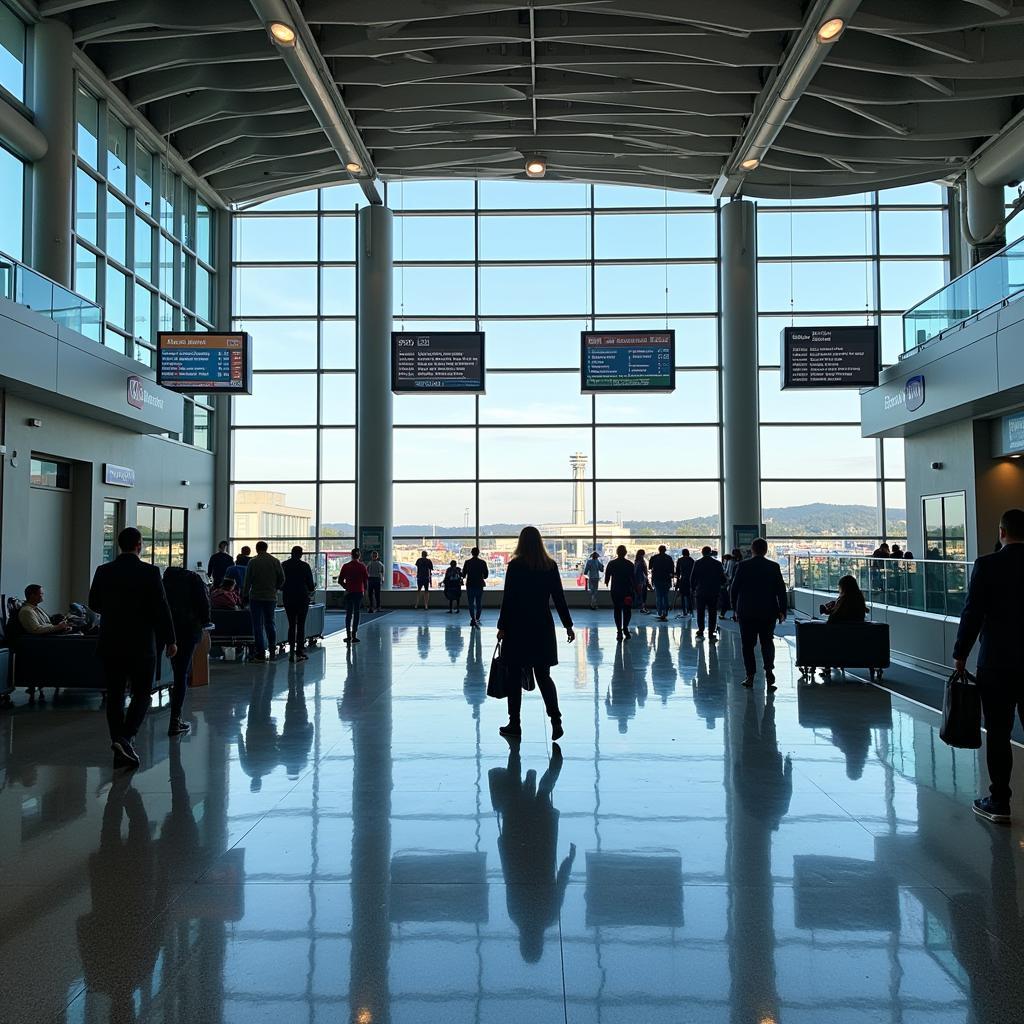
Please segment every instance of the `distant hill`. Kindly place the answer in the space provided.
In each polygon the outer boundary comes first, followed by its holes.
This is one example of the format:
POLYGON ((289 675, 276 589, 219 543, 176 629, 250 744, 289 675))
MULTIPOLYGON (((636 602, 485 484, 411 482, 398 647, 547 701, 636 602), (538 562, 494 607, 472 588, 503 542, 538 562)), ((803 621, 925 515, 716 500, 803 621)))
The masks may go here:
MULTIPOLYGON (((876 536, 879 528, 877 507, 864 505, 836 505, 824 503, 811 503, 803 505, 764 509, 764 519, 771 532, 800 536, 876 536)), ((637 536, 677 535, 698 537, 717 536, 720 529, 719 517, 715 515, 668 521, 625 520, 623 525, 637 536)), ((401 532, 408 536, 465 536, 469 531, 464 527, 423 524, 400 524, 401 532)), ((507 536, 517 534, 521 525, 507 522, 481 525, 480 536, 507 536)), ((322 536, 353 537, 355 527, 345 523, 323 523, 322 536)), ((905 524, 906 514, 904 509, 889 509, 889 533, 897 532, 900 524, 905 524)))

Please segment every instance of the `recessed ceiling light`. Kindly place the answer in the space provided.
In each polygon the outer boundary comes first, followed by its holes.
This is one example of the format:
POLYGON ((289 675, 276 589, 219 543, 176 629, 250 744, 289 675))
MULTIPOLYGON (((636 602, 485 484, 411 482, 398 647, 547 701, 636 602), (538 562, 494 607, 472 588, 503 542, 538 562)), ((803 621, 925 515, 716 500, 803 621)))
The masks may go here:
POLYGON ((268 26, 269 33, 274 41, 279 44, 285 46, 294 46, 296 41, 296 34, 295 30, 292 26, 282 22, 271 22, 268 26))
POLYGON ((525 168, 528 177, 535 178, 543 178, 546 172, 546 161, 540 157, 532 157, 527 160, 525 168))
POLYGON ((818 28, 817 37, 820 43, 830 43, 835 41, 842 33, 845 27, 845 23, 844 19, 836 17, 826 21, 818 28))
POLYGON ((363 169, 361 164, 351 161, 346 164, 346 168, 349 172, 353 174, 357 174, 361 173, 363 169))
POLYGON ((760 162, 758 158, 754 157, 741 161, 740 165, 741 169, 749 171, 757 168, 760 162))

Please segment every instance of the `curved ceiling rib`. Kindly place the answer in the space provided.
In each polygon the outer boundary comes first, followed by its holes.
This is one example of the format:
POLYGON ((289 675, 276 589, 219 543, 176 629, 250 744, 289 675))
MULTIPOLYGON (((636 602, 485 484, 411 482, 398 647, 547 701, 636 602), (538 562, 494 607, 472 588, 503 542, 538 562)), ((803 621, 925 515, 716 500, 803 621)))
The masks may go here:
MULTIPOLYGON (((298 0, 302 18, 381 178, 442 177, 523 178, 526 155, 543 155, 549 179, 623 183, 707 192, 736 165, 794 48, 807 36, 815 6, 795 0, 389 0, 298 0)), ((734 189, 753 197, 822 197, 958 175, 984 144, 1016 119, 1024 106, 1024 0, 862 0, 782 122, 756 137, 771 138, 756 170, 737 176, 734 189)), ((83 51, 228 203, 247 203, 298 188, 351 180, 248 0, 40 0, 41 15, 66 19, 83 51)))

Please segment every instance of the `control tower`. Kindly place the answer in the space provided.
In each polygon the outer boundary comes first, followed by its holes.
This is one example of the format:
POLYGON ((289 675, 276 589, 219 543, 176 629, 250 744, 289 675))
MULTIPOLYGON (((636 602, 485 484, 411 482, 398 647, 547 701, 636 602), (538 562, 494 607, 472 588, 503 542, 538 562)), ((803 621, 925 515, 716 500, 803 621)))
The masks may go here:
POLYGON ((586 469, 589 460, 587 455, 578 452, 570 456, 570 464, 572 468, 573 488, 573 503, 571 523, 575 525, 586 525, 586 487, 585 483, 586 469))

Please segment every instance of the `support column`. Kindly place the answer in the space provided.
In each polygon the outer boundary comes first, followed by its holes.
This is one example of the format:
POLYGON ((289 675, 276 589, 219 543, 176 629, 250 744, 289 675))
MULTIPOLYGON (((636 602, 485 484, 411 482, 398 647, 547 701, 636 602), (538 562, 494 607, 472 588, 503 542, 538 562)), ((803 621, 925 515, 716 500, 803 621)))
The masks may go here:
POLYGON ((356 477, 356 544, 363 547, 363 538, 378 537, 380 557, 385 566, 384 589, 392 587, 392 541, 393 413, 391 383, 391 335, 393 320, 392 276, 393 270, 392 245, 393 215, 390 209, 376 204, 360 209, 358 216, 357 267, 357 409, 358 415, 356 477))
POLYGON ((757 525, 761 524, 758 385, 756 204, 739 199, 723 206, 720 214, 722 361, 722 393, 724 513, 723 530, 725 550, 731 549, 734 525, 757 525))
POLYGON ((1005 246, 1006 242, 1004 190, 1001 185, 985 185, 980 182, 973 167, 966 171, 967 226, 971 251, 971 265, 975 265, 1005 246))
POLYGON ((73 40, 70 27, 59 21, 45 20, 33 27, 33 107, 35 123, 48 142, 46 153, 33 165, 31 208, 32 237, 31 260, 33 268, 64 286, 72 287, 72 201, 74 114, 73 40))
MULTIPOLYGON (((230 489, 231 397, 222 394, 215 400, 214 425, 215 478, 214 483, 214 544, 231 536, 231 502, 230 489)), ((232 239, 233 215, 229 209, 216 210, 214 222, 214 250, 216 263, 215 322, 220 331, 230 331, 232 327, 232 239)))

